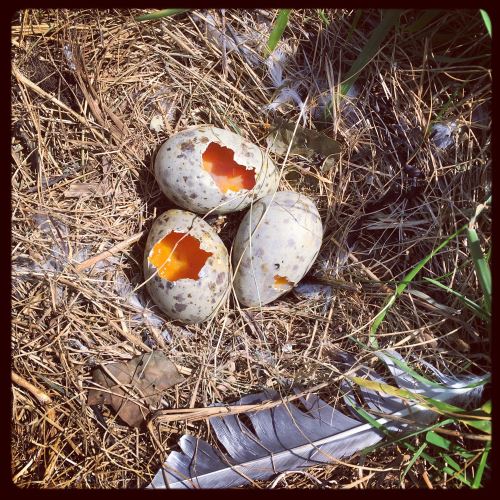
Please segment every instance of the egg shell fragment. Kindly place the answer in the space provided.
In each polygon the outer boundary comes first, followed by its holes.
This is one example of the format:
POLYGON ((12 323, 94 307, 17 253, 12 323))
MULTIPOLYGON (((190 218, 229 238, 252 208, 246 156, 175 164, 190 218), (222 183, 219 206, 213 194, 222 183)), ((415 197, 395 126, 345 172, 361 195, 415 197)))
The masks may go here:
MULTIPOLYGON (((209 125, 201 125, 186 129, 170 137, 160 148, 155 159, 155 177, 163 193, 172 201, 181 207, 194 212, 203 214, 213 210, 213 213, 222 214, 246 209, 253 201, 277 190, 279 181, 278 173, 272 161, 259 147, 235 133, 209 125), (225 192, 218 185, 215 177, 204 168, 204 156, 209 147, 213 148, 213 144, 227 148, 234 153, 232 160, 237 163, 236 170, 244 176, 250 173, 253 180, 247 186, 254 184, 252 188, 228 188, 225 192)), ((228 150, 220 150, 229 154, 228 150)))
POLYGON ((323 232, 321 219, 315 204, 304 195, 289 191, 281 191, 263 198, 253 205, 241 221, 233 246, 232 259, 234 274, 233 287, 239 302, 246 306, 256 306, 268 304, 293 288, 304 276, 312 266, 320 250, 323 232))
MULTIPOLYGON (((224 302, 229 290, 229 259, 227 249, 218 235, 210 225, 194 214, 181 210, 173 209, 165 212, 156 219, 152 226, 147 239, 144 256, 144 274, 147 289, 153 300, 168 317, 188 324, 202 322, 211 318, 220 304, 224 302), (156 244, 164 239, 169 233, 185 233, 199 241, 199 250, 211 253, 209 257, 203 254, 206 260, 199 271, 197 279, 185 278, 170 281, 160 276, 158 271, 161 265, 155 266, 150 262, 149 257, 153 255, 152 251, 156 244)), ((177 255, 182 259, 186 255, 179 254, 181 241, 178 242, 177 249, 173 247, 173 256, 177 255)))

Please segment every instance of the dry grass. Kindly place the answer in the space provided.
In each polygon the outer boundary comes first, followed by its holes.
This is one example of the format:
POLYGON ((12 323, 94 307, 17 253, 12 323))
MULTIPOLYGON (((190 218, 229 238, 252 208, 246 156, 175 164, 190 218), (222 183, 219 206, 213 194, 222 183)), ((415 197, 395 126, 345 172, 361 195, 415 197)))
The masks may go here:
MULTIPOLYGON (((94 267, 79 266, 83 261, 149 229, 155 217, 171 206, 157 186, 151 169, 155 151, 170 135, 190 125, 207 123, 237 131, 264 148, 271 115, 264 110, 275 92, 263 66, 251 67, 239 53, 222 50, 207 34, 203 12, 136 24, 130 11, 29 10, 15 16, 12 29, 12 263, 12 369, 18 378, 13 383, 12 478, 20 487, 91 488, 126 488, 146 485, 160 466, 162 452, 147 429, 129 429, 103 407, 106 429, 85 402, 92 366, 124 359, 160 347, 189 376, 186 382, 168 391, 163 402, 173 408, 203 407, 215 402, 231 402, 245 394, 269 387, 281 390, 293 381, 308 387, 323 384, 322 396, 333 401, 338 395, 335 353, 340 348, 365 357, 352 338, 366 343, 371 323, 389 290, 415 264, 468 219, 490 191, 490 125, 488 116, 479 124, 475 117, 491 103, 491 70, 476 62, 436 63, 433 54, 467 58, 489 52, 489 38, 475 32, 466 46, 460 36, 473 22, 475 11, 444 14, 432 26, 435 44, 422 33, 392 35, 357 83, 359 94, 349 113, 337 111, 324 132, 346 143, 340 161, 329 170, 321 170, 322 161, 295 156, 274 158, 282 171, 281 189, 291 188, 311 196, 318 205, 325 228, 324 245, 310 275, 334 285, 331 304, 290 294, 263 308, 240 310, 231 299, 211 322, 185 327, 164 321, 171 338, 134 315, 138 312, 118 295, 115 284, 125 277, 134 284, 140 284, 145 235, 94 267), (460 130, 447 150, 438 150, 428 136, 437 112, 458 122, 460 130), (164 117, 164 130, 158 134, 148 128, 155 114, 164 117), (407 163, 422 173, 420 178, 411 180, 403 169, 407 163), (415 196, 399 196, 402 187, 414 182, 415 196), (435 42, 453 27, 458 40, 435 42), (67 259, 48 262, 53 250, 66 254, 67 259), (386 205, 373 207, 387 192, 395 193, 386 205), (43 225, 41 217, 49 217, 52 223, 43 225)), ((408 292, 398 300, 379 330, 379 342, 461 372, 478 372, 491 366, 487 329, 453 297, 430 287, 420 278, 450 273, 451 287, 475 300, 481 294, 463 238, 458 238, 427 265, 414 287, 444 306, 463 312, 454 314, 408 292)), ((328 28, 314 11, 294 11, 284 39, 297 51, 288 76, 303 78, 313 103, 318 82, 346 72, 379 19, 376 12, 368 12, 346 41, 354 14, 350 11, 326 11, 331 23, 328 28)), ((353 456, 346 464, 318 467, 258 485, 262 487, 400 487, 401 452, 392 447, 363 460, 353 456)), ((247 26, 258 26, 264 38, 275 11, 225 11, 224 22, 240 33, 247 26)), ((185 431, 207 438, 206 422, 177 422, 157 427, 161 446, 168 451, 185 431)), ((208 218, 229 247, 242 214, 208 218)), ((479 227, 485 248, 490 246, 490 221, 485 214, 479 227)), ((288 104, 282 111, 289 120, 298 120, 298 109, 288 104)), ((405 487, 429 485, 410 473, 405 487)), ((221 12, 211 12, 221 22, 221 12)))

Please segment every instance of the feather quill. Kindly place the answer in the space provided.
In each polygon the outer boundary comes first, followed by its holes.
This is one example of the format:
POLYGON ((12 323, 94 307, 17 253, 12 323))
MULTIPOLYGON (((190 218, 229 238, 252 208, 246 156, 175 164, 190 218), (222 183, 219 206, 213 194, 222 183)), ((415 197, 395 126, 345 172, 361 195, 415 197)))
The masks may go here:
MULTIPOLYGON (((382 440, 385 435, 370 424, 346 415, 328 404, 316 395, 312 394, 301 400, 306 413, 292 403, 283 403, 271 408, 245 413, 252 425, 253 430, 236 415, 209 418, 209 422, 218 441, 226 449, 224 453, 202 440, 189 435, 182 436, 179 442, 181 452, 171 452, 148 488, 234 488, 256 480, 267 479, 283 471, 302 469, 316 464, 327 463, 349 456, 382 440)), ((483 381, 485 377, 470 377, 459 379, 446 376, 433 367, 433 372, 442 381, 446 381, 447 386, 416 379, 398 366, 397 361, 403 359, 395 351, 385 351, 377 355, 385 363, 398 386, 416 393, 444 401, 464 404, 480 395, 483 386, 470 387, 483 381)), ((370 409, 388 414, 376 420, 391 431, 403 430, 410 425, 426 424, 435 417, 434 412, 418 404, 362 388, 361 395, 370 409)), ((235 405, 254 404, 271 398, 278 399, 278 394, 271 390, 257 394, 244 396, 235 405)), ((384 382, 382 376, 365 366, 360 366, 356 372, 372 380, 384 382)), ((352 397, 346 394, 346 400, 352 397)))

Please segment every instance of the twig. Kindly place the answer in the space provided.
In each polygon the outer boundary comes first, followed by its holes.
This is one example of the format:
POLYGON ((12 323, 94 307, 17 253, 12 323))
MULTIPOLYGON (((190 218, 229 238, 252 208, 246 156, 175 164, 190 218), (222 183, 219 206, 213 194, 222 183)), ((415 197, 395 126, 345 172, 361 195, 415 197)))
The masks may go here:
POLYGON ((425 470, 422 474, 422 477, 425 482, 427 487, 430 489, 434 489, 432 484, 430 480, 427 472, 425 470))
MULTIPOLYGON (((14 75, 18 80, 20 82, 43 97, 49 100, 67 112, 81 123, 87 126, 90 125, 88 121, 59 100, 39 87, 21 73, 14 63, 12 66, 12 71, 14 75)), ((102 136, 99 138, 104 139, 104 137, 102 136)))
POLYGON ((164 423, 181 420, 184 421, 194 421, 201 420, 215 416, 230 415, 262 410, 274 407, 290 401, 295 400, 311 392, 315 392, 321 388, 328 386, 330 382, 324 382, 310 389, 276 400, 269 400, 254 404, 240 405, 233 405, 212 407, 194 408, 180 408, 159 410, 153 415, 152 419, 164 423))
POLYGON ((341 489, 349 489, 356 488, 369 481, 375 474, 375 472, 373 472, 365 476, 360 478, 346 485, 341 486, 341 489))
POLYGON ((23 388, 29 391, 40 403, 44 404, 48 404, 52 402, 52 399, 46 393, 39 389, 29 382, 17 374, 12 370, 11 377, 13 382, 23 388))
MULTIPOLYGON (((394 290, 390 287, 381 281, 375 274, 350 252, 349 251, 348 257, 351 261, 360 266, 366 275, 380 286, 384 292, 390 295, 394 295, 394 290)), ((435 301, 436 305, 421 298, 413 296, 413 299, 415 302, 429 310, 434 311, 439 310, 442 314, 451 319, 461 322, 459 318, 457 318, 445 310, 445 306, 439 304, 435 301)), ((339 248, 343 248, 335 238, 331 237, 331 239, 339 248)), ((409 289, 407 293, 412 293, 409 289)))
POLYGON ((119 252, 125 249, 132 244, 138 241, 145 234, 145 230, 141 232, 133 235, 109 249, 101 253, 82 262, 75 267, 76 271, 79 272, 87 268, 92 266, 98 262, 105 259, 110 257, 119 252))
MULTIPOLYGON (((14 63, 12 66, 12 72, 17 79, 27 87, 49 100, 67 112, 76 119, 80 123, 93 129, 95 136, 104 143, 109 144, 109 141, 96 129, 96 125, 91 123, 84 117, 74 111, 59 100, 39 87, 21 73, 14 63)), ((133 170, 135 170, 133 165, 124 155, 121 151, 117 151, 118 157, 123 160, 126 165, 133 170)))
MULTIPOLYGON (((13 371, 11 371, 11 378, 14 383, 25 389, 31 393, 39 402, 45 405, 48 405, 52 403, 52 398, 43 391, 32 384, 22 377, 17 374, 13 371)), ((49 407, 43 417, 45 419, 53 426, 49 434, 50 436, 54 435, 56 429, 64 432, 64 430, 59 426, 55 420, 55 411, 53 407, 49 407)))

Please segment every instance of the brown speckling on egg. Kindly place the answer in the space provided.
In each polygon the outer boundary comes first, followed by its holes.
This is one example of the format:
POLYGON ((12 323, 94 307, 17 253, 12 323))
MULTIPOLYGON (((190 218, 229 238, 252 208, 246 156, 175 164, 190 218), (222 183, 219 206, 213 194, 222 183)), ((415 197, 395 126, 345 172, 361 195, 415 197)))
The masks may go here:
POLYGON ((181 143, 180 145, 181 151, 185 152, 186 151, 190 152, 194 151, 194 144, 192 140, 190 141, 186 141, 181 143))
POLYGON ((144 253, 144 277, 149 294, 164 313, 172 319, 188 323, 198 323, 209 319, 215 312, 216 306, 210 303, 210 299, 215 298, 218 303, 228 293, 229 285, 226 278, 222 283, 217 283, 217 276, 221 273, 227 275, 229 271, 229 261, 227 249, 218 235, 205 221, 191 213, 174 209, 166 212, 158 217, 150 231, 144 253), (147 260, 153 245, 172 231, 190 231, 191 235, 199 240, 203 248, 212 254, 206 261, 203 267, 204 271, 198 279, 180 279, 174 282, 162 279, 153 274, 158 270, 147 260), (189 297, 189 301, 184 297, 189 297))
POLYGON ((262 247, 258 247, 260 248, 255 249, 254 254, 255 257, 259 258, 263 257, 264 253, 264 251, 262 247))
POLYGON ((172 135, 159 150, 155 160, 155 176, 162 191, 168 198, 173 199, 172 195, 177 193, 178 198, 175 203, 188 210, 198 213, 206 213, 211 210, 215 213, 228 213, 245 209, 254 200, 278 189, 279 178, 275 166, 259 147, 238 134, 210 125, 200 127, 190 128, 172 135), (202 155, 210 142, 217 143, 229 148, 235 152, 235 156, 248 169, 254 170, 256 183, 253 189, 249 192, 253 196, 241 196, 242 193, 230 191, 223 193, 214 182, 212 176, 203 170, 202 155), (197 188, 198 198, 183 196, 179 199, 179 191, 181 186, 188 182, 193 179, 193 191, 197 188), (184 177, 184 183, 180 180, 184 177))
POLYGON ((273 275, 279 272, 279 276, 286 276, 289 283, 298 283, 310 268, 314 261, 321 246, 323 231, 320 217, 313 202, 303 195, 289 191, 278 192, 274 195, 268 195, 254 204, 252 217, 249 211, 242 220, 233 244, 232 256, 235 273, 233 284, 236 295, 241 304, 247 306, 255 306, 268 304, 290 289, 288 288, 280 289, 268 284, 273 275), (260 218, 254 215, 260 211, 265 218, 263 225, 260 218), (252 247, 252 261, 246 259, 252 247), (261 254, 258 249, 264 249, 265 253, 261 254), (241 258, 241 266, 237 266, 241 258), (286 230, 282 230, 286 223, 286 230), (250 241, 254 240, 253 247, 250 241))
POLYGON ((176 311, 181 312, 185 310, 188 307, 187 304, 179 303, 175 303, 174 308, 176 311))

